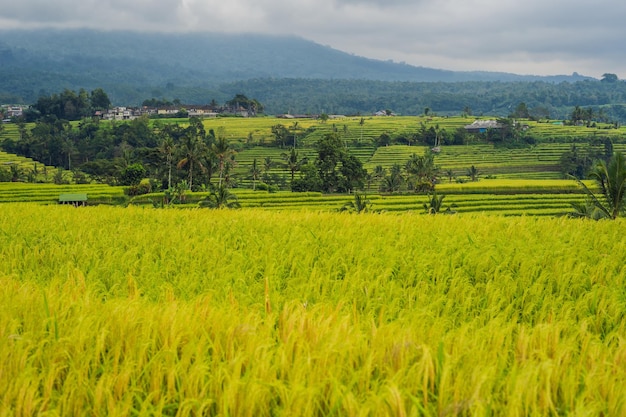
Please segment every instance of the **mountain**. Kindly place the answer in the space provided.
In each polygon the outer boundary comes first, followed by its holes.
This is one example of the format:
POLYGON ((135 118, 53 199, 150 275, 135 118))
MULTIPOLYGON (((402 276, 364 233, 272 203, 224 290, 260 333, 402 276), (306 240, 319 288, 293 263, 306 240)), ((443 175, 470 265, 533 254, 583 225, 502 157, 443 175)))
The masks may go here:
POLYGON ((370 80, 394 82, 444 82, 489 81, 521 82, 542 81, 554 83, 579 81, 592 78, 578 75, 543 77, 491 72, 457 72, 371 59, 353 55, 297 37, 248 34, 191 33, 179 34, 124 32, 105 32, 90 30, 47 30, 0 30, 0 102, 33 102, 42 94, 48 95, 67 89, 77 90, 83 88, 89 91, 102 86, 116 104, 137 104, 150 97, 180 98, 188 102, 207 102, 211 99, 222 101, 227 98, 220 89, 221 84, 252 79, 277 79, 370 80))

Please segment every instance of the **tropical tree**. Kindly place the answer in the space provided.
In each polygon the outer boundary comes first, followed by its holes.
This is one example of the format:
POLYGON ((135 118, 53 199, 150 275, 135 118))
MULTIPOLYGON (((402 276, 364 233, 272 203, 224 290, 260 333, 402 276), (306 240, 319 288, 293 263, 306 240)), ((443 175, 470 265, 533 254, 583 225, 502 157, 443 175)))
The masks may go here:
POLYGON ((373 174, 376 179, 380 179, 385 177, 386 173, 386 169, 381 165, 377 165, 374 169, 374 170, 373 174))
POLYGON ((367 173, 361 161, 355 156, 344 152, 341 158, 341 165, 339 169, 341 176, 338 185, 339 191, 345 191, 350 192, 356 189, 362 189, 364 186, 364 180, 366 179, 367 173))
POLYGON ((359 121, 360 128, 361 132, 360 133, 360 142, 362 142, 363 138, 363 129, 365 122, 365 120, 362 116, 359 121))
MULTIPOLYGON (((436 214, 444 211, 443 201, 446 195, 438 195, 435 190, 432 195, 430 193, 428 196, 428 202, 423 204, 426 213, 431 214, 436 214)), ((456 206, 454 204, 445 208, 445 212, 449 214, 455 213, 451 208, 456 206)))
POLYGON ((145 169, 141 163, 133 163, 123 168, 120 174, 120 181, 121 185, 132 186, 136 186, 140 184, 141 180, 145 177, 146 173, 145 169))
POLYGON ((216 157, 218 161, 219 175, 219 184, 221 187, 224 174, 226 168, 226 164, 229 159, 235 155, 235 151, 231 147, 223 132, 219 132, 215 141, 211 146, 211 150, 216 157))
POLYGON ((165 156, 167 166, 168 174, 168 189, 170 189, 172 185, 171 178, 172 180, 172 165, 173 157, 176 147, 174 140, 169 134, 163 133, 162 136, 159 147, 159 152, 165 156))
POLYGON ((578 214, 582 214, 586 217, 590 217, 596 219, 603 218, 616 219, 618 216, 623 215, 626 208, 626 160, 624 156, 621 152, 615 152, 607 162, 603 160, 598 160, 589 175, 590 179, 594 180, 603 196, 598 198, 583 182, 575 178, 578 183, 589 197, 589 201, 582 213, 577 209, 578 214))
POLYGON ((302 130, 301 129, 301 128, 298 121, 294 121, 292 125, 289 129, 290 136, 292 137, 293 141, 293 147, 295 148, 297 144, 298 135, 298 131, 302 130))
POLYGON ((281 147, 281 148, 286 146, 290 135, 290 131, 282 124, 278 124, 271 127, 271 131, 273 136, 275 137, 275 141, 277 145, 281 147))
POLYGON ((22 180, 24 176, 24 172, 23 171, 17 163, 12 163, 10 164, 9 165, 10 177, 10 181, 13 182, 18 182, 22 180))
POLYGON ((72 155, 76 153, 77 150, 74 141, 73 136, 69 130, 62 132, 62 145, 61 145, 63 153, 67 156, 67 169, 72 171, 72 155))
POLYGON ((274 166, 274 162, 271 158, 270 156, 266 156, 263 162, 263 176, 265 181, 269 183, 269 172, 274 166))
POLYGON ((188 182, 190 190, 193 186, 193 175, 194 167, 198 166, 203 172, 205 169, 202 159, 206 153, 206 148, 204 143, 195 136, 190 134, 186 134, 181 144, 181 158, 177 164, 177 168, 180 169, 187 167, 188 171, 188 182))
POLYGON ((173 197, 175 201, 177 199, 180 204, 184 203, 186 199, 186 196, 187 192, 190 188, 190 186, 186 180, 183 180, 176 184, 173 191, 173 197))
POLYGON ((228 188, 224 184, 220 184, 212 190, 210 194, 203 200, 199 204, 200 207, 209 208, 219 209, 224 208, 240 208, 240 203, 236 200, 238 199, 236 195, 230 192, 228 188))
POLYGON ((299 158, 298 152, 296 150, 294 146, 289 153, 283 153, 281 156, 284 161, 285 161, 285 165, 289 170, 291 174, 291 180, 293 183, 295 173, 301 169, 302 165, 308 162, 307 158, 299 158))
POLYGON ((400 191, 401 187, 404 182, 404 179, 402 175, 402 167, 398 164, 394 164, 391 168, 389 175, 383 178, 380 187, 380 191, 385 192, 392 193, 400 191))
POLYGON ((256 181, 258 181, 261 175, 261 170, 257 162, 257 158, 254 158, 252 165, 250 168, 249 172, 253 183, 253 190, 257 189, 256 188, 256 181))
POLYGON ((455 175, 453 170, 451 169, 447 169, 445 172, 446 177, 448 177, 450 183, 451 183, 455 175))
POLYGON ((341 209, 341 211, 349 211, 359 213, 361 213, 369 211, 371 207, 371 204, 366 195, 356 192, 354 196, 353 200, 345 204, 341 209))
POLYGON ((473 165, 467 170, 467 175, 470 179, 470 180, 474 182, 477 181, 480 174, 479 170, 473 165))
POLYGON ((434 156, 431 152, 427 152, 423 155, 412 154, 405 165, 405 169, 414 186, 414 191, 419 192, 433 189, 438 169, 434 161, 434 156))

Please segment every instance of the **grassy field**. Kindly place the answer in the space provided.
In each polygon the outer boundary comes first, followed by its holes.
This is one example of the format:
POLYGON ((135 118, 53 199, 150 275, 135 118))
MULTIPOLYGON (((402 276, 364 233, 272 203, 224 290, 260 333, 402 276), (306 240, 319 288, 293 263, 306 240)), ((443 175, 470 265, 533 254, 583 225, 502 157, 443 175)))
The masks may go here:
POLYGON ((189 416, 431 416, 626 415, 626 285, 624 221, 596 222, 566 219, 477 215, 459 216, 422 216, 411 213, 355 215, 312 211, 295 213, 254 210, 158 210, 141 207, 65 207, 25 204, 3 204, 0 220, 0 416, 63 415, 121 416, 136 415, 189 416))

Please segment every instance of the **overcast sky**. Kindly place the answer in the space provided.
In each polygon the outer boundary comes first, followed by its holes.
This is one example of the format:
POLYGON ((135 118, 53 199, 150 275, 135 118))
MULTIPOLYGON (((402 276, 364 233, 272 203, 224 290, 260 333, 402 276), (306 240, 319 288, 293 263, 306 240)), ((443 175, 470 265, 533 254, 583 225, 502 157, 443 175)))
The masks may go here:
POLYGON ((442 69, 502 71, 524 74, 550 75, 578 73, 599 78, 605 73, 616 73, 621 79, 626 78, 626 23, 626 2, 622 0, 599 0, 583 2, 567 0, 249 0, 0 0, 0 28, 33 28, 38 27, 116 29, 166 32, 171 31, 248 32, 295 35, 347 52, 368 57, 442 69))

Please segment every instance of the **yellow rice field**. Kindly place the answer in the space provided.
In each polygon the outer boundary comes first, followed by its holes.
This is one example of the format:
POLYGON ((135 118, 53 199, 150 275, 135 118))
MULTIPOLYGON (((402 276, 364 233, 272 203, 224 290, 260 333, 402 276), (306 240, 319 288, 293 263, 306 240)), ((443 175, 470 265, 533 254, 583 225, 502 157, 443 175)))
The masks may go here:
POLYGON ((3 204, 0 213, 0 416, 151 416, 431 416, 626 415, 626 222, 596 222, 563 218, 509 217, 480 215, 356 214, 304 211, 223 210, 45 206, 25 204, 3 204))

